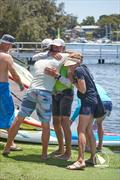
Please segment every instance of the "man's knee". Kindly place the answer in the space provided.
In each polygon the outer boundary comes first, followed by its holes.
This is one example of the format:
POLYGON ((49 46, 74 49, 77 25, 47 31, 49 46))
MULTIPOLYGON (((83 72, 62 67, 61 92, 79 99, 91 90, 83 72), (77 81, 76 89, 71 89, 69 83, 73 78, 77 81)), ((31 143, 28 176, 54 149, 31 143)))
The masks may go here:
POLYGON ((19 115, 17 115, 15 119, 15 121, 21 124, 22 122, 23 124, 23 122, 25 118, 26 117, 23 117, 19 115))

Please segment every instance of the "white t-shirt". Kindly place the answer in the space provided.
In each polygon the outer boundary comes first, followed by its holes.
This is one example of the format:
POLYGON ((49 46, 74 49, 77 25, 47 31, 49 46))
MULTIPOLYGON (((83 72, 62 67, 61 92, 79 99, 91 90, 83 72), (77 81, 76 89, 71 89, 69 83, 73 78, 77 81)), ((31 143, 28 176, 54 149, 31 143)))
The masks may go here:
POLYGON ((59 61, 51 57, 49 57, 45 59, 39 60, 35 63, 34 68, 34 76, 31 84, 29 89, 37 89, 46 90, 52 92, 54 85, 56 81, 54 77, 50 76, 45 74, 44 71, 46 67, 54 67, 59 71, 61 66, 63 63, 65 59, 68 55, 67 53, 63 53, 61 54, 63 58, 60 60, 59 61))

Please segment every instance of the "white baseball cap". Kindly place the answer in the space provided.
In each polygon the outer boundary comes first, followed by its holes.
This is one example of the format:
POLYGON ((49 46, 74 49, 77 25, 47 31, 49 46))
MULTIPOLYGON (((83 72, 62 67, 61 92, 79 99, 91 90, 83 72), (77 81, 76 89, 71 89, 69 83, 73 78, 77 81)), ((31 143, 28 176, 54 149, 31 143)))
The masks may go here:
POLYGON ((59 46, 63 46, 64 48, 65 44, 65 43, 63 39, 54 39, 51 45, 59 46))
POLYGON ((52 39, 47 38, 45 39, 41 42, 41 48, 46 49, 48 49, 53 41, 52 39))

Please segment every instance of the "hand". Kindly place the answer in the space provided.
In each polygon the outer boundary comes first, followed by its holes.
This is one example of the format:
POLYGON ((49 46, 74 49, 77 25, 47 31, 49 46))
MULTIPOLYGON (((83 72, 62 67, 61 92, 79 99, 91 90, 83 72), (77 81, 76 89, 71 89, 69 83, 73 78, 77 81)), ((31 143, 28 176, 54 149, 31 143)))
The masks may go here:
POLYGON ((48 75, 53 77, 57 77, 59 74, 57 70, 56 69, 56 68, 51 67, 53 68, 46 67, 44 71, 44 73, 48 75))
POLYGON ((69 68, 68 71, 67 76, 69 80, 73 83, 73 73, 69 68))
POLYGON ((73 121, 71 119, 70 122, 70 127, 72 125, 73 121))
POLYGON ((62 57, 59 53, 54 52, 50 52, 50 54, 48 54, 54 58, 59 61, 60 59, 61 61, 62 57))

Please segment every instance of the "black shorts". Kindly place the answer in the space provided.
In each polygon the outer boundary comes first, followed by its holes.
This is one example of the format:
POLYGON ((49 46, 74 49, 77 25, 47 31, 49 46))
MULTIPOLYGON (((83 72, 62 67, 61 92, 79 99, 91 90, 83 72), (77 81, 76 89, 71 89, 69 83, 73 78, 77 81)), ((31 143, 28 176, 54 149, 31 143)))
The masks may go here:
POLYGON ((71 114, 71 108, 73 100, 74 93, 72 89, 66 89, 66 90, 59 92, 53 94, 52 97, 52 112, 53 116, 68 116, 68 118, 71 114))

